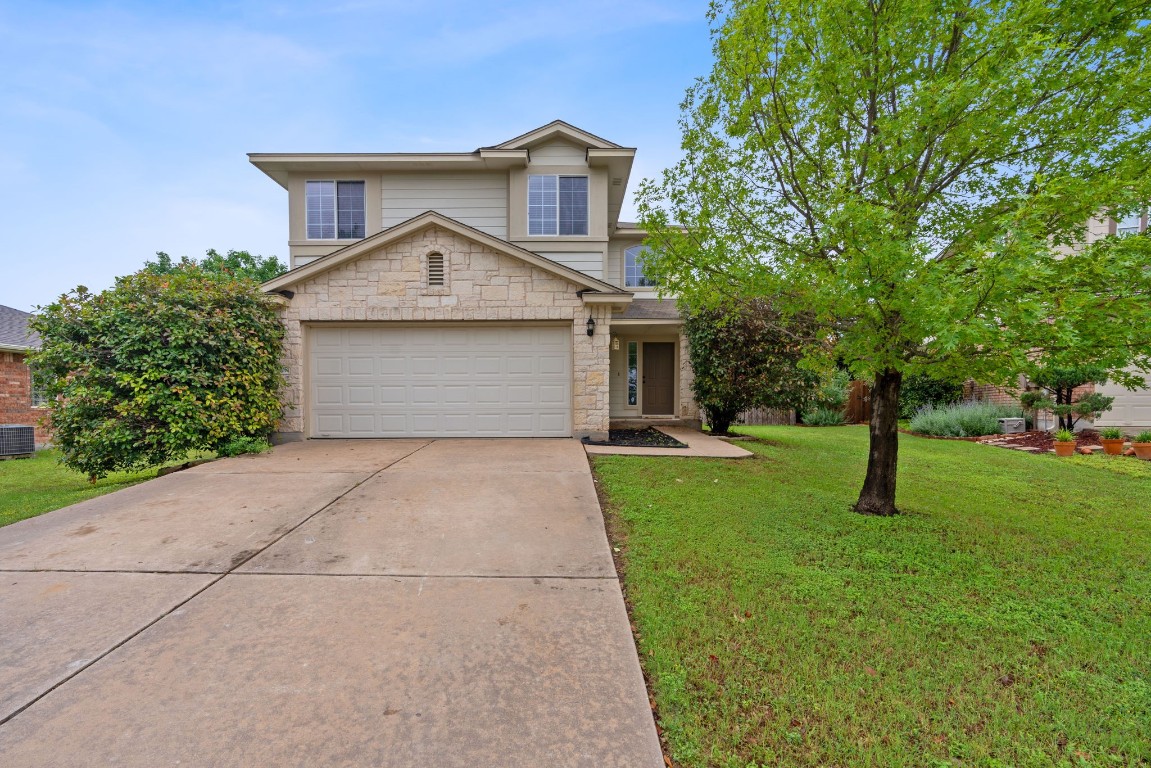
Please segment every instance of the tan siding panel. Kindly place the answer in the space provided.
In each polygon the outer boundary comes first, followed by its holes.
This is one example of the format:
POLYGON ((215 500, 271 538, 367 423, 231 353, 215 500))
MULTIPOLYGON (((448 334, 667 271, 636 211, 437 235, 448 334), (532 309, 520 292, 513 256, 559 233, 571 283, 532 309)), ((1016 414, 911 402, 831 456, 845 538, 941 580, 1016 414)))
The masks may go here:
POLYGON ((586 149, 564 142, 552 142, 530 149, 531 163, 539 165, 574 165, 587 167, 586 158, 586 149))
POLYGON ((456 175, 444 174, 397 173, 384 175, 382 179, 382 220, 385 228, 395 225, 431 209, 496 237, 507 238, 507 179, 504 174, 492 173, 460 174, 456 175))
POLYGON ((603 262, 602 255, 598 252, 537 252, 541 256, 579 271, 598 279, 603 279, 603 262))

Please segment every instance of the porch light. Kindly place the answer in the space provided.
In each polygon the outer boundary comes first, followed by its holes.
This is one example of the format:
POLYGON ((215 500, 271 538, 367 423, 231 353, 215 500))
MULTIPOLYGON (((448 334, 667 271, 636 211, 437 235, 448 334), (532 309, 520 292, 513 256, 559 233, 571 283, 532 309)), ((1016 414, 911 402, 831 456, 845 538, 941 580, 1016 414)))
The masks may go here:
POLYGON ((618 336, 614 336, 612 340, 612 350, 617 352, 620 348, 620 341, 618 336))
POLYGON ((594 335, 596 323, 593 317, 589 316, 586 325, 587 331, 587 335, 590 337, 594 335))

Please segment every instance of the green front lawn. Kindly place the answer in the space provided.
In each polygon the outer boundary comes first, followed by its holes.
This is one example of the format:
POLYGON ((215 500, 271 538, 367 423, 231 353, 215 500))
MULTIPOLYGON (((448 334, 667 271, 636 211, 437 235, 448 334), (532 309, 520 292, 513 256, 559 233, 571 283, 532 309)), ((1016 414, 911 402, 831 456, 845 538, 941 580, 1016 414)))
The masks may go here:
POLYGON ((133 473, 115 473, 91 485, 83 474, 67 469, 58 463, 58 454, 53 450, 38 451, 32 458, 0 461, 0 527, 156 477, 156 468, 133 473))
POLYGON ((850 512, 866 467, 866 428, 748 427, 741 430, 763 440, 743 443, 757 455, 745 460, 595 456, 594 467, 609 504, 609 524, 626 568, 624 576, 641 652, 673 759, 682 766, 1151 766, 1151 463, 1099 456, 1063 460, 968 443, 901 436, 900 518, 873 519, 850 512))

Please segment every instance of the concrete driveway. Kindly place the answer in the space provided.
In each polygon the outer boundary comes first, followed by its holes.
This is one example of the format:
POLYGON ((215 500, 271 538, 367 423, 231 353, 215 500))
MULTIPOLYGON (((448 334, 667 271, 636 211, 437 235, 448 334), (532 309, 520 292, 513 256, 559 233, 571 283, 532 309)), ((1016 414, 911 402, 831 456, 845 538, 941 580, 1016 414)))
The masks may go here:
POLYGON ((281 446, 269 454, 214 462, 0 529, 0 766, 21 766, 661 766, 663 762, 586 458, 575 440, 396 440, 388 441, 315 441, 281 446))

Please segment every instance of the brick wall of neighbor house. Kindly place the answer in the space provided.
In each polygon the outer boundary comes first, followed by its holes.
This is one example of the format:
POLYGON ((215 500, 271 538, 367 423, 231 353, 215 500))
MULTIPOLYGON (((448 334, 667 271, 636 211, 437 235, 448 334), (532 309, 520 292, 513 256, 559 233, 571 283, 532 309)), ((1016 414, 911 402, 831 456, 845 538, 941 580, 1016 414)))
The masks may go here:
POLYGON ((576 293, 579 287, 545 271, 434 226, 294 286, 295 296, 281 312, 285 330, 286 409, 278 431, 285 434, 304 433, 303 327, 313 321, 567 321, 573 325, 573 430, 576 435, 606 436, 608 425, 609 352, 611 313, 609 306, 585 306, 576 293), (423 260, 429 251, 444 254, 449 284, 442 288, 424 288, 423 260), (588 338, 585 324, 589 314, 596 319, 596 334, 588 338))
MULTIPOLYGON (((976 384, 972 381, 967 381, 964 390, 964 399, 988 402, 1004 405, 1019 406, 1019 392, 1014 393, 998 386, 976 384)), ((1073 401, 1077 400, 1083 396, 1094 392, 1096 387, 1092 382, 1073 389, 1072 396, 1073 401)), ((1034 428, 1045 428, 1052 425, 1057 425, 1057 418, 1050 411, 1044 411, 1040 416, 1040 423, 1034 428)), ((1091 422, 1081 419, 1080 424, 1085 426, 1091 422)))
POLYGON ((36 442, 38 446, 45 444, 50 436, 49 432, 40 422, 46 410, 31 407, 31 375, 22 353, 0 351, 0 424, 15 424, 35 426, 36 442))
POLYGON ((974 400, 1004 405, 1018 406, 1019 402, 1017 393, 1013 393, 1002 387, 990 385, 977 384, 969 380, 965 385, 963 396, 965 400, 974 400))

